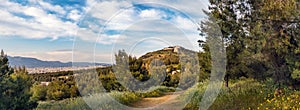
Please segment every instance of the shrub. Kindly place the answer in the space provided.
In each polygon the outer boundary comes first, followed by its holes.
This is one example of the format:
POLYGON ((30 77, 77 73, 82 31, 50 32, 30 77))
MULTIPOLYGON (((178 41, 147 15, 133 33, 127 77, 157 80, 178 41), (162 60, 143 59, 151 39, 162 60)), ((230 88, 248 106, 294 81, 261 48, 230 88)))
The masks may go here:
POLYGON ((165 93, 170 92, 175 92, 176 89, 172 87, 160 86, 155 86, 157 87, 152 87, 147 91, 149 92, 139 93, 140 98, 141 97, 159 97, 165 95, 165 93))
POLYGON ((122 109, 123 106, 120 106, 123 104, 128 105, 141 99, 139 96, 132 92, 121 92, 113 91, 109 93, 100 94, 96 94, 88 96, 82 97, 72 98, 59 101, 52 101, 40 102, 37 108, 39 110, 81 110, 100 109, 104 109, 104 110, 108 109, 112 110, 113 109, 122 109), (88 102, 88 104, 85 103, 88 102))
POLYGON ((37 110, 91 110, 91 109, 85 102, 81 97, 77 97, 79 98, 72 98, 60 101, 56 101, 54 102, 50 101, 44 102, 40 102, 37 108, 37 110))
MULTIPOLYGON (((220 92, 218 96, 214 102, 210 107, 209 109, 214 110, 235 109, 239 109, 256 108, 258 104, 264 102, 264 97, 265 97, 273 90, 269 90, 272 88, 267 88, 266 85, 252 79, 245 79, 243 80, 239 80, 232 84, 229 85, 232 85, 228 88, 223 87, 220 92)), ((191 97, 192 97, 191 101, 189 102, 185 108, 186 109, 197 109, 199 108, 199 104, 205 91, 207 85, 207 81, 203 83, 199 83, 195 86, 187 90, 181 97, 186 100, 188 100, 190 96, 191 97), (195 93, 196 94, 191 94, 191 93, 195 93)))
POLYGON ((300 102, 299 97, 300 99, 300 92, 298 91, 294 91, 294 92, 286 94, 281 95, 279 96, 275 96, 271 94, 267 94, 269 95, 265 98, 264 102, 260 103, 261 104, 257 105, 257 109, 279 109, 292 110, 299 109, 300 107, 300 102))
POLYGON ((129 104, 137 101, 141 99, 141 97, 139 97, 136 93, 132 92, 122 92, 114 91, 108 94, 113 97, 115 99, 121 103, 124 104, 128 105, 129 104))
POLYGON ((36 84, 34 84, 32 88, 31 89, 31 90, 33 94, 31 97, 32 100, 46 100, 47 91, 47 87, 42 85, 36 84))

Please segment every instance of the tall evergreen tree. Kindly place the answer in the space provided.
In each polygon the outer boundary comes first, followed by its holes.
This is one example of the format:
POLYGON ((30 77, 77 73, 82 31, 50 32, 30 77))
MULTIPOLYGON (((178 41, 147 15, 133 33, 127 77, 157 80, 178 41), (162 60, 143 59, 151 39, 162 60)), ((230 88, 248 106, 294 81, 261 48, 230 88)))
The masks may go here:
POLYGON ((9 67, 8 59, 3 50, 1 50, 0 61, 0 77, 8 77, 12 72, 13 74, 13 70, 10 68, 9 67))
POLYGON ((2 50, 1 52, 0 61, 0 69, 1 73, 0 80, 0 100, 1 98, 0 104, 0 108, 8 110, 13 109, 11 110, 21 109, 25 110, 34 108, 38 105, 36 100, 30 100, 31 94, 32 94, 30 90, 31 87, 33 82, 32 83, 32 78, 28 75, 26 70, 25 67, 13 70, 13 69, 9 67, 9 65, 7 57, 2 50))
MULTIPOLYGON (((221 38, 221 43, 225 43, 226 51, 227 55, 227 71, 225 77, 225 82, 226 80, 225 86, 228 86, 228 81, 229 77, 242 76, 243 76, 245 72, 244 65, 242 61, 242 56, 240 56, 244 51, 244 43, 241 39, 244 37, 243 33, 239 33, 242 29, 239 23, 238 22, 238 18, 234 11, 235 11, 234 8, 235 2, 231 1, 220 1, 210 0, 211 4, 209 8, 211 10, 209 11, 203 11, 209 16, 208 20, 201 23, 202 24, 200 30, 206 37, 206 41, 202 46, 207 49, 203 49, 208 52, 212 52, 208 50, 210 50, 211 46, 209 46, 208 42, 216 44, 218 44, 218 42, 216 42, 216 38, 221 38)), ((216 46, 219 47, 221 46, 216 46)))
MULTIPOLYGON (((248 77, 261 78, 263 79, 268 76, 273 76, 274 81, 279 84, 283 83, 287 84, 289 79, 291 79, 291 75, 295 74, 299 74, 299 28, 299 0, 262 0, 258 1, 248 0, 228 0, 224 1, 220 0, 210 0, 211 6, 210 4, 209 11, 205 13, 210 16, 210 19, 215 19, 215 23, 219 26, 226 45, 227 59, 227 74, 225 80, 230 76, 233 78, 243 76, 248 77)), ((208 34, 207 29, 209 29, 211 25, 204 25, 208 23, 203 21, 204 26, 202 27, 201 31, 208 34)))

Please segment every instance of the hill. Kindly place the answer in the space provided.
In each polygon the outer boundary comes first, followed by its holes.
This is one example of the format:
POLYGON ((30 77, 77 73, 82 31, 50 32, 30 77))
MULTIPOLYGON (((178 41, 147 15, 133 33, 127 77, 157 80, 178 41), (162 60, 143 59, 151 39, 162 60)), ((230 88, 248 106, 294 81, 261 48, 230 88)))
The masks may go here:
POLYGON ((177 67, 180 62, 180 58, 182 60, 183 57, 188 56, 188 54, 193 53, 197 53, 197 52, 190 50, 184 48, 180 46, 172 46, 164 48, 163 49, 151 52, 149 52, 142 56, 138 58, 138 59, 143 61, 147 69, 149 66, 149 65, 154 59, 162 61, 166 65, 172 65, 176 67, 177 67))

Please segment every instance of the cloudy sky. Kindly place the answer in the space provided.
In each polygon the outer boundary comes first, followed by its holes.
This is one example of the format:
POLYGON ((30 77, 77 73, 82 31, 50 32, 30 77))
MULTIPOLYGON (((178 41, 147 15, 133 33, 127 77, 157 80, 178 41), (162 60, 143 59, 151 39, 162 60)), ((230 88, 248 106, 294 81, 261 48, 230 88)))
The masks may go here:
POLYGON ((179 45, 189 49, 198 51, 199 47, 196 41, 202 38, 198 36, 197 28, 200 21, 206 17, 203 13, 201 9, 207 9, 208 4, 208 0, 117 0, 2 0, 0 7, 0 49, 3 49, 9 56, 17 56, 34 57, 43 60, 51 61, 52 60, 66 62, 70 61, 99 62, 111 63, 114 55, 118 50, 123 49, 128 53, 137 56, 137 57, 148 52, 163 48, 169 46, 179 45))

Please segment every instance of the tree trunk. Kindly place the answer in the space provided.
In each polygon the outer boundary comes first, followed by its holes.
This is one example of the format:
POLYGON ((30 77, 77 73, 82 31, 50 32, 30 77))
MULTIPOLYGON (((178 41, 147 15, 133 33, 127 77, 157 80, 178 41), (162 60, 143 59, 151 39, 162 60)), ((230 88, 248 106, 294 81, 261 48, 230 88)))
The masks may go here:
POLYGON ((229 75, 227 73, 225 76, 225 87, 229 87, 229 75))

